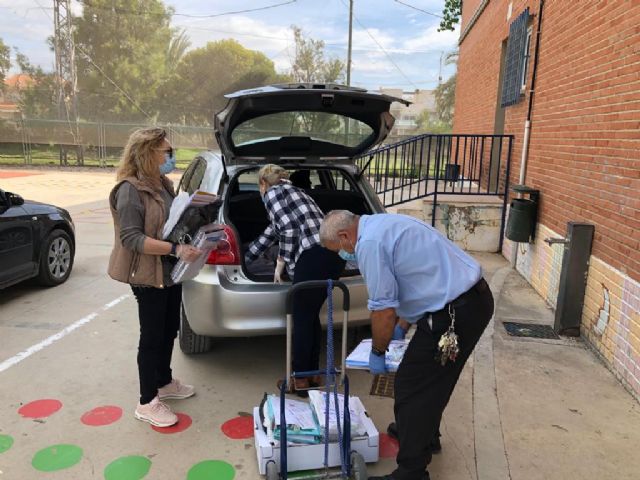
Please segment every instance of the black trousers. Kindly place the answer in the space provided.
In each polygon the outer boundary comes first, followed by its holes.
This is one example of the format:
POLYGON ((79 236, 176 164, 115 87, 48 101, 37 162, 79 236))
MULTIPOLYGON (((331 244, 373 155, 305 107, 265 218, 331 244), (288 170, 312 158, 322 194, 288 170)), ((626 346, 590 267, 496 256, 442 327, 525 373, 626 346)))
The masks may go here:
POLYGON ((137 301, 140 327, 140 334, 137 359, 140 387, 140 404, 147 404, 157 395, 158 389, 170 383, 172 379, 172 371, 170 367, 174 342, 179 328, 181 296, 182 289, 181 284, 162 289, 151 287, 131 287, 137 301))
POLYGON ((465 364, 493 315, 494 303, 492 294, 486 282, 483 278, 475 286, 452 302, 455 312, 455 331, 458 336, 460 350, 457 360, 453 362, 449 361, 443 367, 436 357, 438 342, 451 323, 447 307, 440 311, 432 314, 432 328, 428 324, 429 313, 417 322, 417 329, 396 374, 394 413, 398 430, 399 450, 397 457, 398 468, 393 472, 394 480, 423 480, 425 469, 431 460, 429 445, 438 430, 443 413, 465 364))
MULTIPOLYGON (((294 372, 310 371, 319 369, 319 359, 322 342, 322 332, 319 315, 320 310, 327 297, 327 292, 325 287, 324 289, 313 289, 298 291, 293 300, 293 351, 292 368, 294 372)), ((320 246, 316 245, 301 254, 295 266, 293 284, 313 280, 325 280, 332 279, 337 280, 344 268, 345 262, 335 253, 320 246)))

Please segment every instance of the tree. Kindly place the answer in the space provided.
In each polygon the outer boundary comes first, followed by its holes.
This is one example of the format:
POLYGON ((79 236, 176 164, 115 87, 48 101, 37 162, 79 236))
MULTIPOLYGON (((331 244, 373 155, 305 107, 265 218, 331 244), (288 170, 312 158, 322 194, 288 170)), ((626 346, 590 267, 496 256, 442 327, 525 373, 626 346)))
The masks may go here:
POLYGON ((417 118, 418 130, 419 133, 423 133, 442 134, 451 133, 452 129, 452 125, 444 122, 438 119, 437 115, 425 109, 417 118))
POLYGON ((292 66, 291 74, 295 82, 312 83, 334 83, 343 81, 345 72, 345 64, 342 60, 335 58, 325 59, 324 51, 325 43, 321 40, 315 40, 311 38, 305 38, 301 28, 294 25, 291 27, 294 35, 295 49, 295 56, 292 66))
POLYGON ((161 113, 161 120, 183 123, 211 124, 214 114, 226 105, 225 94, 238 90, 289 80, 276 74, 273 63, 263 53, 247 49, 234 40, 222 40, 213 42, 209 42, 206 46, 187 52, 176 68, 175 74, 160 88, 159 97, 165 107, 161 113))
POLYGON ((56 119, 58 114, 57 105, 58 87, 54 73, 45 73, 41 67, 32 65, 24 54, 16 51, 16 61, 22 73, 28 76, 30 80, 25 87, 20 90, 20 99, 19 103, 20 109, 24 116, 33 118, 56 119))
MULTIPOLYGON (((441 84, 436 88, 434 93, 436 102, 436 111, 438 119, 451 127, 453 121, 455 97, 455 92, 457 73, 454 73, 447 81, 441 84)), ((455 51, 448 54, 445 59, 445 64, 449 65, 457 63, 458 51, 455 51)))
POLYGON ((171 47, 172 38, 177 42, 174 46, 174 53, 178 55, 186 39, 177 40, 170 26, 172 11, 159 0, 84 0, 82 16, 74 19, 80 110, 82 117, 89 119, 141 120, 147 118, 140 108, 152 115, 157 113, 159 105, 155 90, 167 79, 167 57, 171 47))
POLYGON ((191 42, 184 29, 172 29, 172 36, 167 54, 167 72, 175 72, 177 66, 191 46, 191 42))
POLYGON ((455 30, 455 25, 459 23, 461 15, 462 0, 445 0, 445 4, 443 10, 443 18, 438 29, 439 32, 448 30, 453 31, 455 30))
POLYGON ((11 66, 10 61, 10 48, 4 44, 0 37, 0 92, 4 91, 5 85, 5 77, 11 66))

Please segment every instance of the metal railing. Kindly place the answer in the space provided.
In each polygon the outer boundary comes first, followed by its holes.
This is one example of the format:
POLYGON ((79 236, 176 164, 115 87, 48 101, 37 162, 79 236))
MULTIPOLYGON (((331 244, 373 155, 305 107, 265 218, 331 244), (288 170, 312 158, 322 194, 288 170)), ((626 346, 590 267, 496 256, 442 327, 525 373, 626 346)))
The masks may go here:
POLYGON ((432 225, 435 225, 437 203, 438 195, 464 195, 501 197, 502 205, 500 248, 502 245, 504 226, 508 196, 510 165, 513 142, 513 135, 433 134, 424 134, 367 152, 356 159, 356 163, 361 169, 362 173, 369 181, 385 207, 390 207, 418 199, 433 197, 432 225))

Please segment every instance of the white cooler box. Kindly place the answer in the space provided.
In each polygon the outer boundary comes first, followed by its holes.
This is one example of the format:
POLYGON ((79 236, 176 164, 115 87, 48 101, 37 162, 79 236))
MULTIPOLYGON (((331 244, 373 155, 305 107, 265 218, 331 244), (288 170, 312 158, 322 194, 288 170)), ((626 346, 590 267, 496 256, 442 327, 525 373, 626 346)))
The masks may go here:
MULTIPOLYGON (((287 454, 287 468, 289 472, 315 469, 323 467, 325 447, 324 442, 315 445, 301 444, 289 444, 287 454)), ((261 424, 260 419, 259 407, 255 407, 253 411, 254 423, 254 435, 259 471, 261 475, 265 475, 267 462, 274 461, 280 472, 280 443, 274 439, 273 443, 269 440, 261 424)), ((378 462, 379 456, 379 433, 370 418, 367 416, 363 419, 368 436, 351 438, 351 451, 356 451, 363 457, 366 463, 378 462)), ((329 444, 329 466, 334 467, 341 465, 339 446, 338 442, 329 444)), ((357 398, 350 401, 361 401, 357 398)))

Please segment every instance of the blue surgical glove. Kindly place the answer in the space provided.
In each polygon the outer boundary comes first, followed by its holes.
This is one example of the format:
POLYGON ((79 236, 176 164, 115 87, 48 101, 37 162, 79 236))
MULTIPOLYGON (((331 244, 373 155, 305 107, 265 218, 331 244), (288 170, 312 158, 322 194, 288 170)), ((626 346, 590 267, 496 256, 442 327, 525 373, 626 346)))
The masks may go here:
POLYGON ((394 328, 392 339, 393 340, 404 340, 406 335, 407 331, 401 327, 400 323, 397 323, 394 328))
POLYGON ((369 358, 369 369, 372 374, 382 374, 386 373, 385 356, 380 356, 373 353, 372 351, 369 358))

